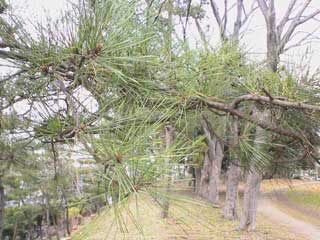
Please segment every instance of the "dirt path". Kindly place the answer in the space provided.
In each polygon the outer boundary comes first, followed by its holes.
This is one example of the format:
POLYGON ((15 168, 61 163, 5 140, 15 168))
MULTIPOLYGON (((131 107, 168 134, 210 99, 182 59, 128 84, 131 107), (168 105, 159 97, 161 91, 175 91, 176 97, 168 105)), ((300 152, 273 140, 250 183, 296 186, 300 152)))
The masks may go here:
POLYGON ((275 223, 283 225, 292 229, 292 232, 303 235, 304 236, 309 240, 320 240, 320 228, 314 225, 300 220, 293 217, 278 209, 272 202, 272 201, 265 197, 259 201, 258 211, 269 218, 275 223))

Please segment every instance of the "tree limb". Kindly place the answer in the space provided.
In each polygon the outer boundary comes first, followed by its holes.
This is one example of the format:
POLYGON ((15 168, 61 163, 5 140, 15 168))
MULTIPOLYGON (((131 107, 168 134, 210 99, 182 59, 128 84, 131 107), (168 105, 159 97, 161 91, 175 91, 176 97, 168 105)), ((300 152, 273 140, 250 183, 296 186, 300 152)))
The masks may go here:
POLYGON ((281 35, 284 27, 287 23, 289 20, 289 18, 295 5, 297 1, 298 0, 291 0, 284 16, 278 25, 277 28, 278 33, 281 35))

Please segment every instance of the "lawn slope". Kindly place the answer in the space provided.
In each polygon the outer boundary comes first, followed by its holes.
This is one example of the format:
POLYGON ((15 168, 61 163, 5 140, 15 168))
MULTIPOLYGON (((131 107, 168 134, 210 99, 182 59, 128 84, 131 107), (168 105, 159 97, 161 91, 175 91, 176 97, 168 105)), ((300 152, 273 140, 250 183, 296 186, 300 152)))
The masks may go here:
POLYGON ((171 202, 170 209, 170 216, 167 220, 159 218, 161 210, 152 198, 144 194, 140 194, 131 198, 127 204, 120 205, 116 212, 111 209, 102 212, 90 220, 78 229, 72 236, 72 240, 128 239, 133 240, 137 239, 158 240, 183 239, 198 240, 204 239, 217 240, 226 240, 230 239, 247 240, 300 240, 305 239, 300 236, 295 235, 283 226, 272 224, 269 220, 264 217, 258 216, 258 227, 257 231, 252 233, 235 231, 238 223, 223 220, 221 216, 221 209, 211 207, 210 205, 188 197, 182 196, 174 197, 171 202))

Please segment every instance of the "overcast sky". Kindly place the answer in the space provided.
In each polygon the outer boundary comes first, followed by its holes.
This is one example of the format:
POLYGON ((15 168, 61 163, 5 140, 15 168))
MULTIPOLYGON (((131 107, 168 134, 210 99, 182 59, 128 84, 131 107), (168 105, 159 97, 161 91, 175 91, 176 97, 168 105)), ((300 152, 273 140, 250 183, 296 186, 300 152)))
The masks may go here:
MULTIPOLYGON (((44 21, 48 15, 54 18, 58 17, 60 12, 64 10, 69 2, 76 0, 11 0, 10 2, 13 7, 26 17, 38 21, 44 21)), ((257 10, 252 20, 248 24, 244 31, 242 44, 246 47, 252 57, 259 60, 264 59, 266 46, 266 36, 264 20, 259 10, 257 10)), ((306 47, 309 47, 312 51, 312 59, 311 64, 314 71, 320 64, 320 39, 315 39, 312 43, 299 47, 285 53, 282 57, 283 61, 292 63, 294 62, 299 63, 306 51, 306 47)), ((202 22, 203 29, 207 30, 206 33, 212 45, 214 45, 219 42, 218 33, 218 29, 213 18, 210 6, 208 4, 205 8, 207 12, 206 17, 202 22)), ((301 26, 297 31, 301 34, 291 42, 293 43, 300 38, 303 34, 313 32, 317 26, 320 26, 320 22, 310 21, 301 26)), ((192 45, 195 46, 197 41, 199 42, 199 36, 196 28, 191 19, 188 29, 187 36, 192 45)), ((281 18, 290 1, 291 0, 276 0, 276 8, 278 20, 281 18)), ((309 11, 313 11, 317 8, 320 8, 320 0, 313 0, 309 11)), ((231 12, 229 19, 230 29, 232 29, 233 21, 235 17, 235 7, 231 12)), ((221 5, 220 9, 224 9, 222 5, 224 0, 217 0, 216 2, 221 5)), ((245 0, 244 2, 250 6, 253 0, 245 0)), ((314 34, 320 38, 320 31, 318 31, 314 34)), ((201 0, 193 0, 193 3, 199 2, 201 0)), ((230 0, 229 6, 232 6, 232 0, 230 0)), ((300 0, 302 3, 304 0, 300 0)))

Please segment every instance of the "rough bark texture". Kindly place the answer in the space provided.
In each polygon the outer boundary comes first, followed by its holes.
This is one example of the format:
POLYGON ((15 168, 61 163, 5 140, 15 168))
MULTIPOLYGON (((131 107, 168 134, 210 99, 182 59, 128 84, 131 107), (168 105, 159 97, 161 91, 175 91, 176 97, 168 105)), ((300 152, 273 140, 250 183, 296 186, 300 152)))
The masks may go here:
POLYGON ((243 229, 247 229, 250 231, 254 231, 256 227, 256 215, 257 207, 258 195, 262 178, 262 174, 254 167, 252 167, 249 172, 246 183, 243 202, 243 211, 241 216, 240 225, 240 229, 245 230, 243 229))
POLYGON ((208 198, 209 192, 209 177, 211 166, 210 160, 208 154, 208 152, 206 152, 205 155, 205 157, 202 169, 201 170, 198 194, 202 197, 204 198, 208 198))
POLYGON ((267 57, 268 67, 273 70, 272 71, 276 72, 278 65, 280 61, 280 52, 279 54, 278 49, 279 35, 277 34, 276 27, 276 17, 274 5, 274 1, 272 0, 268 9, 267 14, 268 21, 266 21, 267 27, 267 57))
POLYGON ((0 178, 0 239, 2 239, 3 228, 4 220, 4 215, 5 199, 4 188, 1 176, 0 178))
POLYGON ((207 145, 208 145, 208 150, 205 154, 205 158, 203 166, 201 173, 200 186, 199 195, 203 197, 208 199, 211 203, 215 204, 219 204, 219 187, 220 179, 221 165, 223 157, 223 148, 220 142, 213 134, 212 128, 208 120, 204 118, 202 122, 202 125, 205 133, 207 145))
MULTIPOLYGON (((258 170, 254 163, 252 161, 247 178, 246 185, 244 193, 243 206, 243 210, 242 215, 240 220, 240 224, 239 228, 242 230, 246 229, 250 231, 254 231, 256 227, 256 216, 258 196, 260 188, 260 184, 262 179, 262 172, 258 170)), ((267 142, 266 136, 266 131, 257 125, 256 130, 254 144, 258 151, 264 151, 263 143, 267 142)), ((259 119, 269 119, 270 115, 269 110, 260 111, 255 108, 253 114, 259 119)))
MULTIPOLYGON (((236 153, 231 151, 230 158, 231 158, 231 162, 229 167, 227 171, 226 194, 225 199, 225 203, 223 212, 224 218, 231 220, 235 220, 238 218, 237 211, 238 192, 238 188, 240 180, 241 172, 240 166, 240 162, 236 153)), ((230 130, 230 137, 229 144, 231 148, 235 148, 238 144, 238 123, 237 119, 233 119, 231 123, 230 130)))
POLYGON ((231 164, 227 172, 227 173, 226 193, 224 210, 223 212, 224 218, 231 220, 236 220, 238 217, 237 211, 238 191, 239 181, 240 183, 241 170, 239 166, 240 163, 238 159, 235 159, 231 164))
POLYGON ((209 178, 209 192, 208 199, 211 203, 215 204, 219 204, 219 191, 220 181, 221 165, 223 157, 223 151, 220 142, 216 139, 215 138, 210 141, 209 147, 209 158, 211 161, 211 170, 209 178))

